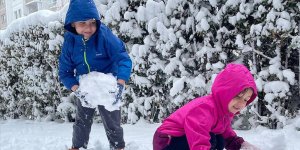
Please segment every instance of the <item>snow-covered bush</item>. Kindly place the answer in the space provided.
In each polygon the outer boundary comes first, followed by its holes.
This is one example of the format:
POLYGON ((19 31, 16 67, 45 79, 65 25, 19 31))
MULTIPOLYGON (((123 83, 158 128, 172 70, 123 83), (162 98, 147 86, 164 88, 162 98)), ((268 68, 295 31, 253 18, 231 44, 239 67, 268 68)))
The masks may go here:
POLYGON ((59 16, 49 11, 43 11, 32 14, 28 17, 17 20, 7 27, 7 29, 1 32, 1 62, 1 86, 1 111, 4 111, 3 117, 18 118, 22 116, 33 119, 47 118, 47 120, 52 120, 51 117, 55 117, 56 108, 59 103, 62 96, 61 92, 62 88, 57 79, 57 59, 63 39, 63 25, 59 16))
MULTIPOLYGON (((195 97, 209 94, 213 78, 228 62, 239 62, 247 65, 255 77, 259 90, 259 98, 237 118, 241 123, 238 128, 248 129, 260 123, 267 125, 271 128, 275 128, 285 125, 286 119, 294 117, 299 107, 295 101, 299 98, 299 49, 295 37, 299 32, 299 2, 275 0, 263 1, 230 0, 226 1, 219 0, 205 1, 198 0, 194 1, 183 0, 179 1, 170 0, 158 1, 149 0, 138 2, 129 0, 127 9, 122 8, 121 19, 116 19, 108 19, 104 18, 107 24, 113 28, 117 34, 125 37, 133 62, 133 72, 129 88, 129 104, 126 113, 133 113, 150 121, 160 121, 174 111, 195 97), (247 121, 249 120, 259 120, 258 123, 247 121), (292 39, 295 46, 291 47, 292 39)), ((118 2, 110 2, 109 5, 120 6, 118 2)))

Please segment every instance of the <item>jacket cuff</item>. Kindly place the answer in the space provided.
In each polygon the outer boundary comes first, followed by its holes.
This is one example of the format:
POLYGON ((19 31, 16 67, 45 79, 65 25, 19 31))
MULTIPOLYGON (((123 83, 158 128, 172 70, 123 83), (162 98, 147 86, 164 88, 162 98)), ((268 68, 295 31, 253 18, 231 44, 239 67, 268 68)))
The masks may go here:
POLYGON ((129 80, 129 77, 121 76, 117 76, 117 79, 121 79, 125 81, 126 82, 130 81, 129 80))
POLYGON ((244 140, 242 137, 236 136, 234 137, 230 137, 232 138, 225 139, 225 148, 228 150, 239 150, 241 148, 241 144, 245 141, 244 140))
POLYGON ((75 85, 79 85, 79 82, 75 79, 76 80, 72 80, 68 82, 65 82, 64 84, 68 90, 72 90, 70 89, 75 85))

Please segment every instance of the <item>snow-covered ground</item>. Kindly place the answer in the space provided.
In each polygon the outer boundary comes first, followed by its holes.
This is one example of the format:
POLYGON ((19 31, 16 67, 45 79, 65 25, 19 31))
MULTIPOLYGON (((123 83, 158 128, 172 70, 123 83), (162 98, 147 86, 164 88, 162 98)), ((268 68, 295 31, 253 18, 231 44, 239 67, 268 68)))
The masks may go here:
MULTIPOLYGON (((41 122, 25 120, 9 120, 3 121, 0 121, 0 150, 66 150, 71 145, 72 123, 41 122)), ((246 131, 237 131, 237 134, 241 136, 250 143, 254 144, 262 150, 300 150, 300 118, 293 120, 293 121, 282 129, 273 130, 262 127, 258 127, 254 129, 246 131)), ((155 130, 161 124, 150 124, 140 120, 137 124, 133 125, 127 124, 123 125, 125 136, 125 140, 127 144, 126 150, 152 150, 152 138, 155 130)), ((89 148, 95 150, 108 150, 108 144, 102 124, 94 123, 91 132, 89 148)))
MULTIPOLYGON (((7 121, 0 121, 0 150, 65 150, 71 146, 72 136, 72 123, 41 122, 25 120, 9 120, 7 121)), ((152 150, 152 138, 155 131, 159 124, 150 124, 143 122, 139 122, 134 125, 127 124, 122 126, 124 130, 125 137, 124 138, 126 142, 127 146, 127 150, 152 150)), ((99 123, 94 123, 91 131, 89 144, 88 148, 92 148, 96 150, 109 150, 109 144, 105 134, 104 126, 99 123)))

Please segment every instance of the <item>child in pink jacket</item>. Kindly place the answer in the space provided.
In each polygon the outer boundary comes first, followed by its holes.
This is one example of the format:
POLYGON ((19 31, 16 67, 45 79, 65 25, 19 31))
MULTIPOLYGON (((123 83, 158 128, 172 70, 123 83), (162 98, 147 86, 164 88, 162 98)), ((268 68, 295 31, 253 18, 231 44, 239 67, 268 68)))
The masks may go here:
POLYGON ((231 123, 233 116, 245 107, 255 99, 257 95, 257 89, 253 77, 249 71, 244 65, 238 64, 228 64, 225 69, 218 74, 212 86, 212 91, 209 95, 197 98, 187 104, 176 111, 163 121, 162 125, 157 130, 154 135, 153 144, 153 150, 196 150, 223 149, 224 147, 229 150, 238 150, 241 148, 249 148, 255 150, 259 149, 242 139, 242 137, 238 137, 231 127, 231 123))

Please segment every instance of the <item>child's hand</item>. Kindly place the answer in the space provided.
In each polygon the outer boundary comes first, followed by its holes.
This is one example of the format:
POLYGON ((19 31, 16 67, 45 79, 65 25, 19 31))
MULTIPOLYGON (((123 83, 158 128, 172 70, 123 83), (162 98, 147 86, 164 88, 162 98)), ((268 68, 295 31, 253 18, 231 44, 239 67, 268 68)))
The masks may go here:
POLYGON ((241 146, 241 150, 261 150, 259 148, 251 144, 246 141, 244 141, 241 146))
POLYGON ((119 83, 117 83, 117 92, 115 96, 115 102, 114 100, 113 105, 117 104, 117 103, 122 101, 122 94, 124 87, 125 86, 119 83))
POLYGON ((91 107, 91 104, 86 100, 86 96, 88 93, 83 92, 78 89, 74 92, 74 93, 76 97, 80 100, 83 106, 91 107))
POLYGON ((85 100, 85 98, 87 94, 88 93, 81 92, 78 88, 74 93, 77 98, 81 100, 85 100))

